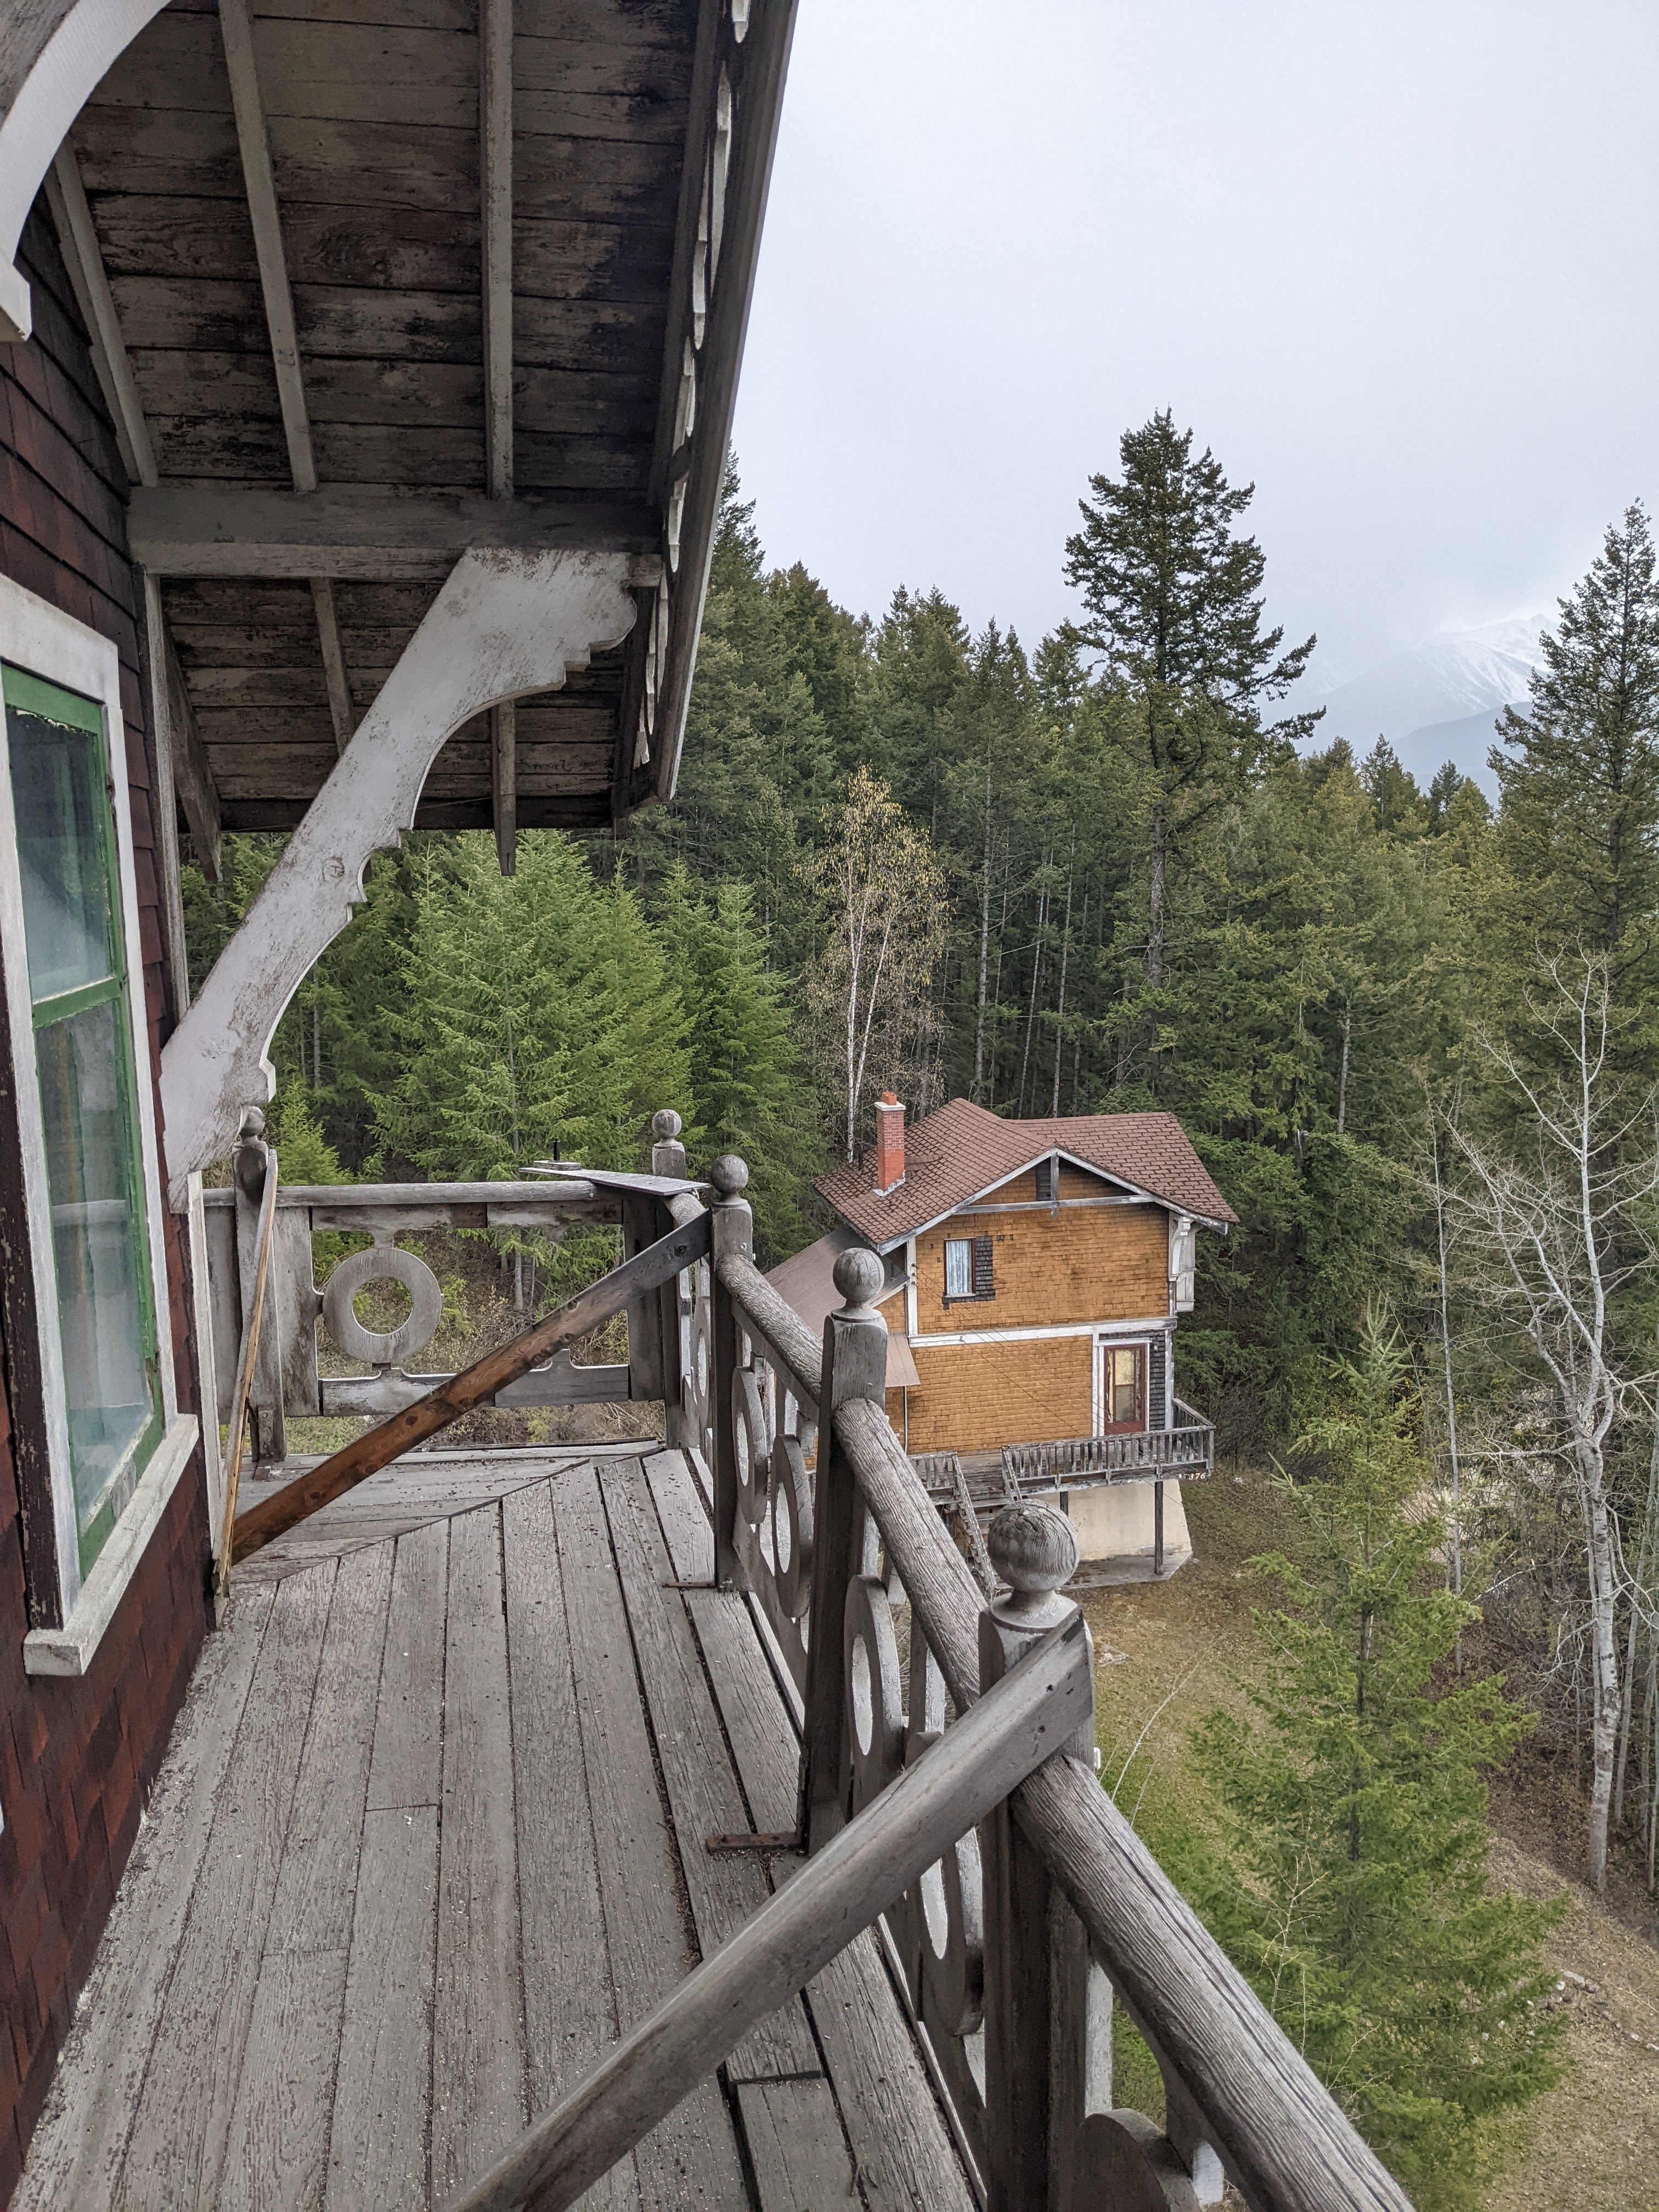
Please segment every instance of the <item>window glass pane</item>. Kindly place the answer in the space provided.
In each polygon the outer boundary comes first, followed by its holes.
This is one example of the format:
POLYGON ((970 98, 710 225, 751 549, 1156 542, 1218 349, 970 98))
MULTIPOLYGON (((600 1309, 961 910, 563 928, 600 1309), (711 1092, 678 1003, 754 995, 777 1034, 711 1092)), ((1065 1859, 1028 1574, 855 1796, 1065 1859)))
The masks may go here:
POLYGON ((1115 1347, 1108 1352, 1108 1416, 1113 1423, 1133 1422, 1139 1414, 1138 1353, 1134 1347, 1115 1347))
POLYGON ((106 851, 108 805, 99 736, 11 703, 7 720, 31 994, 37 1002, 106 978, 112 973, 110 872, 106 851))
POLYGON ((970 1245, 969 1240, 948 1240, 945 1248, 945 1286, 947 1297, 966 1297, 971 1295, 970 1245))
POLYGON ((123 995, 118 994, 39 1030, 36 1036, 74 1488, 80 1527, 100 1540, 106 1504, 110 1482, 161 1413, 143 1262, 147 1242, 136 1194, 142 1186, 131 1102, 123 995))

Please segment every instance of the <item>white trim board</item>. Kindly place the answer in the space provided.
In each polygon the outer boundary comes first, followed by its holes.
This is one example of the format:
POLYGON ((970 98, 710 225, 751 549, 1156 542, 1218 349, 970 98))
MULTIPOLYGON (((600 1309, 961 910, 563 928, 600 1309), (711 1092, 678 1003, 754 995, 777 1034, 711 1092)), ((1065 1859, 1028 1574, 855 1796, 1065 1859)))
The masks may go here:
POLYGON ((912 1346, 920 1348, 950 1348, 991 1343, 1020 1343, 1085 1337, 1104 1340, 1127 1337, 1143 1341, 1152 1332, 1174 1332, 1167 1315, 1134 1321, 1086 1322, 1061 1324, 933 1334, 911 1334, 912 1346))
POLYGON ((174 1416, 157 1445, 128 1504, 94 1563, 62 1626, 29 1631, 23 1639, 25 1672, 32 1675, 79 1676, 86 1673, 194 1451, 198 1434, 198 1417, 186 1413, 174 1416))

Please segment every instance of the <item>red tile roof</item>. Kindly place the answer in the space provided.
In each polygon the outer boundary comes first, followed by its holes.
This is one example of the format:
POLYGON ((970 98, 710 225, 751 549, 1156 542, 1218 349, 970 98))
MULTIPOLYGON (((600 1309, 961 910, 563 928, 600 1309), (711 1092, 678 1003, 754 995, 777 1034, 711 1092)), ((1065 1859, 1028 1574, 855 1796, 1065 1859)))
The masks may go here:
POLYGON ((1009 1121, 960 1097, 906 1127, 904 1180, 884 1194, 877 1194, 874 1147, 862 1164, 841 1167, 819 1180, 817 1188, 837 1213, 877 1247, 887 1246, 948 1215, 1056 1150, 1182 1212, 1218 1226, 1236 1223, 1238 1218, 1220 1194, 1175 1115, 1156 1112, 1009 1121))

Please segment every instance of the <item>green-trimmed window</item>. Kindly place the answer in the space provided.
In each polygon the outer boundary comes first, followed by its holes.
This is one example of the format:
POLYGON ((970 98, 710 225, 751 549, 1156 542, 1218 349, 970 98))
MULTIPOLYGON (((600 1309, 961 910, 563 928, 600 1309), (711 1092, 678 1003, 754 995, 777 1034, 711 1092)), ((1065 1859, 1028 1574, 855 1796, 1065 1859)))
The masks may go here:
POLYGON ((104 713, 98 703, 6 664, 1 670, 20 869, 35 1065, 44 1137, 70 1462, 82 1575, 92 1567, 162 1431, 163 1416, 132 1044, 132 1024, 104 713))

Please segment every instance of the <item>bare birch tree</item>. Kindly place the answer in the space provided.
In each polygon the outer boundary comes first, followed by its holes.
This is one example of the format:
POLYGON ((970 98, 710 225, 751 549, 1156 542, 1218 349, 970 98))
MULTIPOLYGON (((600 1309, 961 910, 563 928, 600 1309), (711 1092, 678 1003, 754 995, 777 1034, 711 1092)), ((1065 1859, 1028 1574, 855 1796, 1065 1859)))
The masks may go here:
POLYGON ((1588 1844, 1588 1875, 1597 1890, 1604 1889, 1621 1698, 1615 1622, 1621 1575, 1618 1524, 1608 1468, 1608 1441, 1632 1384, 1617 1363, 1611 1305, 1618 1291, 1652 1255, 1646 1212, 1659 1180, 1651 1095, 1632 1105, 1609 1060, 1613 1030, 1607 960, 1582 953, 1542 963, 1543 990, 1528 1000, 1538 1036, 1550 1043, 1553 1073, 1535 1075, 1510 1046, 1487 1036, 1479 1042, 1518 1118, 1518 1136, 1508 1144, 1484 1139, 1455 1121, 1449 1134, 1467 1172, 1451 1198, 1480 1256, 1476 1290, 1523 1337, 1550 1388, 1560 1426, 1562 1455, 1577 1491, 1584 1531, 1590 1650, 1593 1773, 1588 1844))
POLYGON ((908 1092, 908 1103, 921 1109, 933 1103, 941 1021, 931 993, 944 941, 946 895, 944 879, 926 834, 914 827, 884 784, 861 767, 850 781, 845 802, 831 812, 830 841, 809 865, 824 923, 820 954, 808 976, 808 991, 819 1037, 821 1064, 835 1068, 837 1120, 847 1159, 855 1157, 866 1085, 873 1079, 908 1092))

